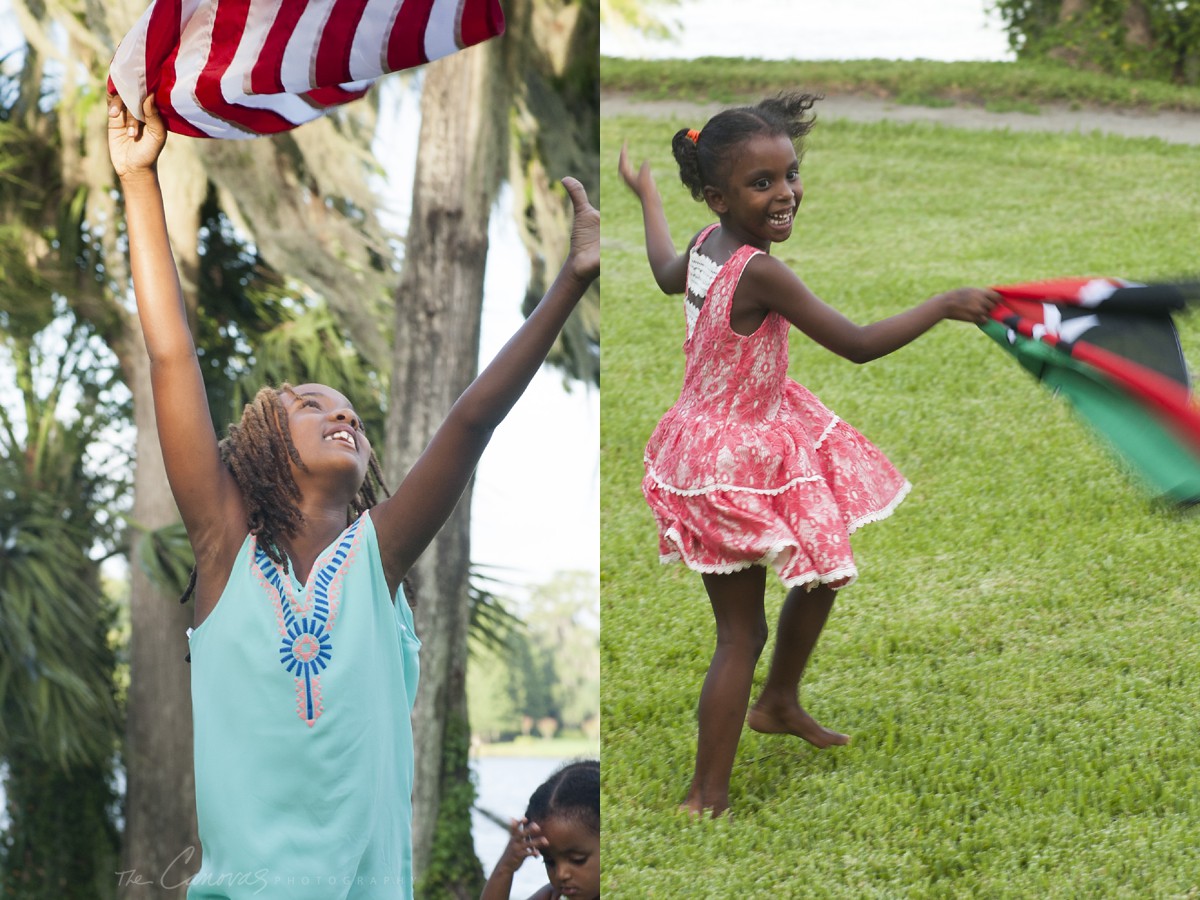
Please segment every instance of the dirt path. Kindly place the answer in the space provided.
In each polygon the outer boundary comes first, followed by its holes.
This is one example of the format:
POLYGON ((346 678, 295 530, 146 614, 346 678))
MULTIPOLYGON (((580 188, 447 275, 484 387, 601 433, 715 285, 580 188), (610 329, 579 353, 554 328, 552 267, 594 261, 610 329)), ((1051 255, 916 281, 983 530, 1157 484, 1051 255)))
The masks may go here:
MULTIPOLYGON (((852 95, 831 95, 818 105, 818 112, 824 118, 868 122, 887 120, 899 122, 932 122, 965 129, 1009 129, 1013 131, 1100 132, 1129 137, 1157 138, 1170 143, 1200 145, 1200 114, 1106 109, 1071 109, 1066 106, 1044 106, 1040 114, 1017 112, 996 113, 975 106, 931 107, 903 105, 889 100, 852 95)), ((728 104, 703 104, 686 101, 649 101, 635 99, 625 94, 606 92, 601 97, 601 117, 628 115, 644 117, 675 117, 702 121, 728 104)))

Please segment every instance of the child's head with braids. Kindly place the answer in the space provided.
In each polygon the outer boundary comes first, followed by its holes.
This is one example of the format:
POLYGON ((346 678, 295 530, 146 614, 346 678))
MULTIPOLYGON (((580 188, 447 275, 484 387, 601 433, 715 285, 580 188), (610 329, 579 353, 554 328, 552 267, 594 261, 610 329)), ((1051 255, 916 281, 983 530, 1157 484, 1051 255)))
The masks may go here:
MULTIPOLYGON (((312 476, 337 480, 347 498, 346 524, 377 503, 380 493, 387 496, 378 462, 362 428, 362 422, 344 396, 324 385, 308 384, 295 387, 284 382, 279 388, 264 386, 244 408, 240 421, 229 426, 226 438, 219 443, 221 459, 235 479, 245 503, 248 530, 257 537, 260 548, 286 571, 290 563, 282 544, 304 528, 304 516, 299 505, 303 494, 296 477, 307 478, 313 473, 293 434, 300 433, 302 446, 312 458, 322 453, 322 471, 312 476)), ((181 601, 186 601, 194 588, 195 572, 181 601)))
POLYGON ((558 770, 534 792, 530 799, 525 815, 529 823, 535 824, 546 842, 540 849, 550 882, 559 893, 587 900, 598 900, 600 892, 600 765, 598 760, 586 760, 568 764, 558 770))
POLYGON ((259 544, 279 565, 287 566, 286 556, 279 550, 279 539, 294 535, 304 523, 298 504, 301 494, 294 472, 310 469, 296 447, 290 422, 297 410, 315 410, 321 442, 342 444, 366 461, 358 489, 347 505, 347 524, 378 502, 377 491, 385 493, 379 464, 364 434, 361 421, 343 395, 323 385, 294 386, 284 383, 278 388, 263 387, 244 408, 240 422, 229 426, 227 437, 219 443, 222 460, 232 473, 246 501, 249 531, 258 536, 259 544))

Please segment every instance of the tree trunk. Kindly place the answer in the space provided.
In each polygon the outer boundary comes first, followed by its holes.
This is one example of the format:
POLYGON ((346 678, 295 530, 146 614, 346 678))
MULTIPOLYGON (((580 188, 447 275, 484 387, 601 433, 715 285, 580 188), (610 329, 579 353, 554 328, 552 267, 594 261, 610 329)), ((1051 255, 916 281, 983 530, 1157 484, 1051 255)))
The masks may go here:
MULTIPOLYGON (((503 163, 503 104, 493 96, 499 79, 491 46, 484 44, 444 59, 426 69, 412 214, 401 281, 397 294, 394 360, 386 435, 385 469, 394 483, 403 477, 477 371, 488 219, 503 163)), ((482 870, 470 844, 470 807, 474 797, 467 767, 468 726, 466 696, 470 488, 443 529, 412 570, 417 631, 423 641, 421 687, 415 710, 414 864, 419 896, 477 897, 482 887, 482 870)))
MULTIPOLYGON (((138 878, 123 879, 123 897, 184 897, 183 881, 199 867, 199 849, 195 820, 189 668, 184 659, 187 652, 185 633, 192 619, 191 608, 179 605, 178 598, 154 586, 136 562, 143 534, 135 536, 131 550, 131 594, 130 685, 128 693, 125 762, 127 775, 126 818, 121 871, 136 872, 138 878), (146 880, 153 886, 136 886, 146 880)), ((138 526, 154 529, 177 519, 175 504, 167 487, 150 394, 149 363, 143 350, 140 358, 123 353, 125 379, 134 396, 137 459, 133 517, 138 526)), ((141 342, 140 329, 131 340, 141 342)))
MULTIPOLYGON (((1063 0, 1058 17, 1059 24, 1065 28, 1077 27, 1077 23, 1089 12, 1089 0, 1063 0)), ((1056 46, 1049 49, 1047 53, 1049 57, 1074 66, 1080 62, 1081 52, 1079 47, 1073 43, 1067 46, 1056 46)))
POLYGON ((1122 16, 1121 24, 1125 31, 1125 42, 1127 46, 1143 49, 1151 49, 1154 43, 1151 31, 1149 16, 1142 0, 1130 0, 1127 5, 1122 16))

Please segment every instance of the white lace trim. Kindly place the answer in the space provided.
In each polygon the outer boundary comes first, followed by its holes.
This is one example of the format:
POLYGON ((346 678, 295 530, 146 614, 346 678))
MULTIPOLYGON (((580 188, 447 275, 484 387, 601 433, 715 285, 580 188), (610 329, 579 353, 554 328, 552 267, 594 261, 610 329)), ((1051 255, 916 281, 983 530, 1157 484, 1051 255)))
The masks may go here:
POLYGON ((855 583, 858 577, 858 571, 856 567, 850 566, 827 573, 813 573, 788 579, 780 578, 786 588, 804 586, 810 590, 820 584, 829 584, 835 582, 842 582, 837 589, 848 587, 855 583))
POLYGON ((685 310, 686 330, 687 337, 690 338, 694 332, 698 319, 701 310, 689 300, 685 298, 684 303, 685 310))
MULTIPOLYGON (((681 534, 674 528, 668 528, 663 536, 678 548, 670 553, 660 554, 660 563, 667 564, 678 561, 683 563, 687 568, 702 574, 731 574, 758 565, 769 566, 778 570, 775 562, 782 553, 789 550, 795 552, 802 549, 798 543, 786 542, 770 547, 758 560, 748 560, 727 564, 703 564, 687 559, 682 550, 683 543, 681 534)), ((787 578, 779 576, 785 587, 808 586, 844 581, 839 587, 848 587, 858 579, 857 566, 851 565, 823 573, 814 571, 787 578)), ((847 528, 851 534, 864 525, 888 518, 911 491, 912 484, 906 480, 891 501, 883 508, 856 519, 847 528)))
POLYGON ((669 493, 681 496, 699 496, 719 492, 742 493, 749 493, 767 496, 773 496, 781 494, 798 484, 815 482, 823 480, 822 475, 797 476, 781 486, 772 488, 758 488, 725 484, 715 484, 693 489, 675 487, 665 482, 652 467, 650 461, 645 459, 647 474, 659 488, 669 493))
MULTIPOLYGON (((749 560, 728 564, 702 564, 686 558, 682 551, 682 538, 676 529, 668 529, 664 536, 673 542, 678 549, 666 554, 660 554, 660 564, 682 562, 688 569, 703 574, 731 574, 758 565, 771 567, 780 575, 775 561, 786 551, 796 552, 801 549, 797 543, 788 542, 772 547, 757 560, 749 560)), ((784 586, 790 588, 798 586, 824 584, 840 581, 844 582, 840 587, 847 587, 857 580, 858 572, 856 567, 852 565, 823 573, 813 571, 788 578, 779 576, 784 586)))
POLYGON ((851 534, 864 525, 879 521, 889 517, 910 492, 912 487, 911 483, 905 480, 895 496, 886 506, 881 509, 863 516, 851 522, 848 526, 848 530, 851 534))
POLYGON ((687 290, 694 296, 702 300, 707 297, 708 292, 720 271, 721 266, 709 257, 702 253, 699 248, 693 247, 689 262, 687 278, 687 290))
POLYGON ((835 413, 832 418, 825 428, 813 448, 820 449, 823 443, 833 430, 842 420, 835 413))

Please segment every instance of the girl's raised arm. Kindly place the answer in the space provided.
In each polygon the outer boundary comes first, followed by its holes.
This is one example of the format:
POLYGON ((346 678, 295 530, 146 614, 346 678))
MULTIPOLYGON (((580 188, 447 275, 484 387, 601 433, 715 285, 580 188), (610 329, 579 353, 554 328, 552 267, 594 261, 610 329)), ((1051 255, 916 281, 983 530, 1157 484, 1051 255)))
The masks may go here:
POLYGON ((591 206, 582 185, 572 177, 562 180, 574 205, 574 222, 568 259, 546 294, 518 331, 457 400, 430 443, 391 497, 378 504, 371 513, 379 538, 385 574, 393 591, 445 522, 465 488, 496 426, 503 420, 541 366, 572 310, 599 272, 599 213, 591 206))
POLYGON ((171 489, 201 566, 206 552, 217 548, 209 542, 229 522, 244 525, 240 496, 233 478, 221 462, 216 437, 170 245, 156 163, 165 144, 166 128, 149 98, 144 109, 145 123, 138 122, 117 96, 108 97, 108 129, 110 154, 124 194, 131 269, 138 312, 150 361, 152 389, 158 432, 171 489))
POLYGON ((618 172, 627 185, 638 197, 643 211, 645 239, 648 259, 657 284, 664 294, 679 294, 685 292, 688 252, 677 254, 672 241, 661 198, 647 162, 643 162, 636 174, 628 157, 628 144, 623 144, 619 158, 618 172))

